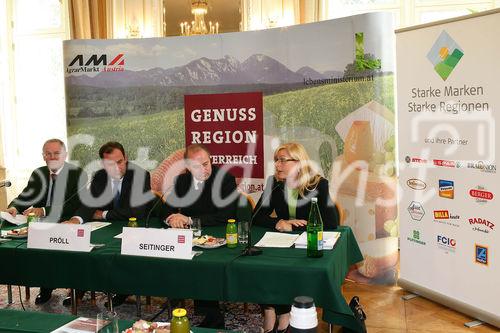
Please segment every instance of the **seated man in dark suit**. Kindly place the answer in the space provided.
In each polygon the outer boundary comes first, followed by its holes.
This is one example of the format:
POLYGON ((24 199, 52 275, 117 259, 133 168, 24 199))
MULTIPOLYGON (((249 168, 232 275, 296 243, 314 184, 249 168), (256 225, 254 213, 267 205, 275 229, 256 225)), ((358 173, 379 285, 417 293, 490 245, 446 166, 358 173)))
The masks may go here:
MULTIPOLYGON (((150 182, 150 176, 149 172, 134 164, 128 161, 127 156, 122 145, 117 142, 108 142, 101 147, 99 151, 99 155, 102 161, 103 169, 98 170, 95 174, 91 182, 89 191, 82 193, 82 206, 77 210, 75 214, 67 223, 82 223, 85 221, 100 220, 115 221, 126 221, 131 217, 135 217, 139 220, 145 218, 148 212, 149 206, 154 197, 151 191, 150 182)), ((126 300, 127 295, 115 295, 112 302, 116 306, 121 304, 126 300)), ((71 298, 66 298, 62 304, 71 305, 71 298)), ((84 296, 80 293, 79 297, 84 296)))
MULTIPOLYGON (((166 203, 162 208, 161 217, 170 228, 188 228, 192 217, 200 218, 202 226, 226 225, 228 219, 236 217, 238 195, 234 176, 216 166, 212 166, 209 151, 202 145, 191 145, 186 148, 184 158, 188 172, 180 175, 174 180, 174 187, 166 199, 166 203)), ((217 301, 207 301, 195 300, 195 310, 206 315, 200 326, 214 328, 224 328, 224 317, 221 312, 217 301)))
MULTIPOLYGON (((64 162, 67 156, 66 146, 60 139, 50 139, 44 143, 42 150, 43 156, 46 166, 41 167, 33 171, 27 185, 19 195, 9 205, 7 211, 14 216, 21 212, 24 216, 32 213, 39 217, 43 217, 47 220, 53 222, 73 216, 75 212, 80 205, 79 190, 84 188, 87 183, 87 175, 82 169, 72 164, 64 162)), ((39 294, 35 300, 35 304, 42 304, 47 302, 51 297, 52 289, 42 287, 39 294)))

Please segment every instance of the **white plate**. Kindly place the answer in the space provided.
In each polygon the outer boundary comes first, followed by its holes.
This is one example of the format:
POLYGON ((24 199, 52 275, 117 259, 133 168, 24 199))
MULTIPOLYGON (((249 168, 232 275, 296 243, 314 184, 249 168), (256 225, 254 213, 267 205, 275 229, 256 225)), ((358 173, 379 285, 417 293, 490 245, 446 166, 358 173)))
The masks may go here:
POLYGON ((28 234, 20 234, 22 235, 14 234, 9 234, 5 233, 7 234, 3 235, 4 238, 19 239, 23 239, 28 237, 28 234))
POLYGON ((204 244, 193 244, 193 247, 199 247, 205 249, 209 249, 218 248, 222 246, 226 245, 226 241, 225 239, 221 239, 215 244, 210 245, 204 244))

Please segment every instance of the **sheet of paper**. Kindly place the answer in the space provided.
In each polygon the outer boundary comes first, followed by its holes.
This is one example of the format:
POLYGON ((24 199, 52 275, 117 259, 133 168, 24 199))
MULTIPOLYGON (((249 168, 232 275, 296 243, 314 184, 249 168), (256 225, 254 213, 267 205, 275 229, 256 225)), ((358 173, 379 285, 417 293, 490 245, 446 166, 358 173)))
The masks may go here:
MULTIPOLYGON (((341 234, 340 232, 330 231, 324 231, 323 234, 323 248, 326 250, 334 249, 333 248, 337 240, 340 236, 341 234)), ((303 232, 297 239, 295 242, 295 248, 300 248, 304 249, 307 248, 307 232, 303 232)))
POLYGON ((265 234, 259 241, 255 246, 260 247, 286 248, 291 247, 294 243, 298 236, 297 234, 293 234, 274 232, 266 232, 265 234))
MULTIPOLYGON (((97 319, 91 318, 80 317, 66 324, 51 332, 52 333, 79 333, 96 332, 97 328, 97 319)), ((104 321, 100 324, 104 326, 109 323, 109 321, 104 321)))
POLYGON ((6 212, 1 212, 0 215, 0 217, 9 222, 10 223, 17 225, 25 224, 27 221, 27 217, 21 214, 17 214, 16 217, 14 217, 10 214, 6 212))
POLYGON ((110 222, 96 221, 91 221, 93 222, 88 222, 85 224, 91 225, 91 231, 94 231, 107 226, 111 224, 110 222))

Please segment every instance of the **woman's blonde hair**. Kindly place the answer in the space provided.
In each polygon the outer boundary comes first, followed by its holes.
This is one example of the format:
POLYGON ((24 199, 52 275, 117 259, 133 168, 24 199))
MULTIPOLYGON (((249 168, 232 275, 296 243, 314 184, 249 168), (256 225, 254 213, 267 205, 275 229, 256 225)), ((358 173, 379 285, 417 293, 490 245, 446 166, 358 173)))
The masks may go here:
MULTIPOLYGON (((301 196, 304 196, 306 190, 309 191, 314 190, 317 186, 319 182, 322 177, 319 173, 314 166, 303 145, 299 143, 294 142, 290 142, 281 145, 275 150, 274 154, 274 158, 276 161, 278 152, 282 150, 286 150, 289 154, 291 158, 299 162, 297 179, 298 185, 298 189, 301 196)), ((275 173, 276 180, 277 178, 275 173)))

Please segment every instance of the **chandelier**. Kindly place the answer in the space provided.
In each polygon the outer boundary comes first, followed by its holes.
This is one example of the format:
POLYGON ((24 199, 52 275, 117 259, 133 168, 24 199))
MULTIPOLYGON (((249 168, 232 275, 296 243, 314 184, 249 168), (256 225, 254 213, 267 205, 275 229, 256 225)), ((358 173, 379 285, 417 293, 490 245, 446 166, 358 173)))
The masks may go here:
POLYGON ((216 21, 214 25, 210 20, 208 27, 205 22, 205 16, 208 11, 208 2, 205 0, 191 0, 191 12, 194 16, 194 20, 190 24, 187 22, 182 22, 180 25, 181 31, 181 35, 186 36, 195 35, 214 34, 218 34, 219 30, 219 23, 216 21))

